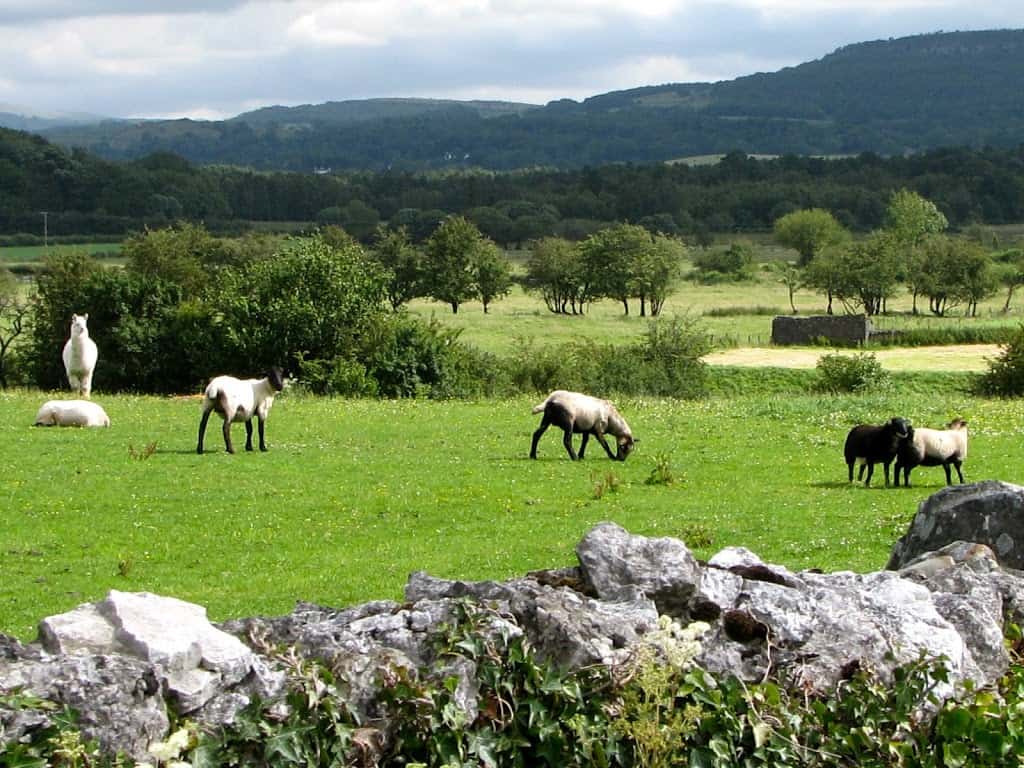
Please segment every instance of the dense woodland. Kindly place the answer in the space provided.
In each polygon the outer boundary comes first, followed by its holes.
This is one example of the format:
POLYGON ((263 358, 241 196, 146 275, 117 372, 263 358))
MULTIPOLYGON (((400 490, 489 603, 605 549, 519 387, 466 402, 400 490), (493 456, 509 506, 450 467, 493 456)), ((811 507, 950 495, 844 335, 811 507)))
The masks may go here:
POLYGON ((577 241, 612 222, 629 221, 666 234, 686 236, 697 242, 709 232, 766 231, 784 214, 806 208, 826 208, 849 230, 866 233, 881 226, 891 193, 905 187, 933 201, 955 229, 974 223, 999 224, 1024 220, 1024 144, 1012 149, 940 149, 918 155, 885 158, 872 154, 832 160, 788 156, 763 161, 735 151, 715 165, 614 165, 563 171, 542 170, 501 173, 474 171, 425 174, 406 172, 315 174, 258 171, 222 166, 197 166, 165 152, 126 162, 107 161, 83 150, 66 150, 32 134, 0 128, 0 234, 42 236, 44 210, 49 236, 88 235, 115 236, 180 220, 201 221, 214 232, 240 231, 251 222, 303 222, 339 226, 366 242, 381 222, 405 226, 414 242, 423 242, 447 213, 464 215, 497 244, 506 246, 553 234, 577 241))
POLYGON ((1015 147, 1024 131, 1024 98, 1018 84, 1024 79, 1024 30, 940 33, 854 44, 800 66, 713 83, 659 85, 605 94, 577 102, 566 99, 535 107, 508 103, 378 99, 289 108, 268 108, 223 121, 113 121, 47 130, 47 136, 65 146, 83 147, 108 159, 135 159, 156 152, 169 151, 195 163, 240 165, 263 170, 429 170, 473 167, 506 170, 541 167, 578 168, 616 163, 651 163, 737 149, 750 154, 845 155, 869 152, 892 156, 946 146, 1015 147))

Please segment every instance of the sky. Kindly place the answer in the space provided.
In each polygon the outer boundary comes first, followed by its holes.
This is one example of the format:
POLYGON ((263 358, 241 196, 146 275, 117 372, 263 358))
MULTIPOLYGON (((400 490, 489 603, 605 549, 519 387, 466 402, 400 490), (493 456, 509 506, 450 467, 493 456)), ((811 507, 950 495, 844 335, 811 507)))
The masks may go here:
POLYGON ((822 57, 846 44, 942 31, 1024 28, 1024 4, 1016 0, 499 0, 207 0, 0 0, 0 110, 25 114, 82 113, 112 117, 222 119, 265 106, 307 104, 382 97, 410 97, 501 100, 542 104, 565 97, 577 100, 615 90, 677 82, 715 82, 758 72, 770 72, 822 57))

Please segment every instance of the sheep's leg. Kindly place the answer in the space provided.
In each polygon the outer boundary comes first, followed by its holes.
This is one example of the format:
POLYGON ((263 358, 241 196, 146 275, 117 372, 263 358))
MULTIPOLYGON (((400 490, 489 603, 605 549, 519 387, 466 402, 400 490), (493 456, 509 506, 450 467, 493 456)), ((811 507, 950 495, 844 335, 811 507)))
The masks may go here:
POLYGON ((232 422, 230 418, 225 418, 224 421, 222 431, 227 452, 232 454, 235 452, 232 444, 231 435, 231 426, 232 422))
MULTIPOLYGON (((252 418, 245 420, 246 439, 245 450, 248 451, 253 451, 253 444, 252 440, 253 434, 252 418)), ((260 424, 261 440, 261 449, 265 451, 265 447, 262 444, 262 423, 260 424)))
POLYGON ((584 459, 586 446, 587 446, 590 435, 587 431, 582 434, 581 446, 578 452, 578 457, 580 460, 584 459))
POLYGON ((264 419, 257 417, 258 425, 259 448, 261 452, 266 452, 268 449, 265 442, 265 424, 264 419))
POLYGON ((204 446, 204 437, 209 417, 212 409, 210 410, 204 410, 202 415, 198 433, 197 450, 196 448, 197 454, 202 454, 204 451, 203 444, 204 446))
POLYGON ((848 471, 848 482, 853 482, 854 476, 854 466, 856 462, 855 461, 847 461, 848 471))
POLYGON ((874 468, 874 463, 866 463, 861 466, 861 470, 860 475, 864 475, 864 470, 866 467, 867 471, 865 482, 865 487, 870 487, 870 482, 873 474, 874 468))
POLYGON ((617 456, 611 451, 606 439, 603 434, 599 432, 595 432, 594 435, 600 443, 604 449, 609 458, 613 460, 617 460, 617 456))
MULTIPOLYGON (((950 466, 954 463, 951 461, 947 461, 942 464, 946 476, 947 486, 952 485, 951 472, 950 466)), ((957 471, 960 476, 960 483, 963 484, 963 478, 961 473, 959 467, 957 467, 957 471)))
POLYGON ((965 482, 964 477, 961 470, 962 462, 960 461, 954 461, 953 465, 956 469, 960 484, 962 484, 965 482))
POLYGON ((91 390, 92 372, 87 372, 81 379, 81 393, 85 399, 91 399, 91 390))
POLYGON ((885 483, 885 487, 889 487, 890 483, 890 469, 891 461, 887 462, 883 462, 884 474, 885 483))
MULTIPOLYGON (((573 448, 572 439, 573 433, 571 428, 564 430, 563 443, 572 461, 575 461, 582 457, 577 455, 573 448)), ((584 441, 586 438, 586 434, 584 434, 584 441)))
POLYGON ((539 440, 549 426, 550 422, 545 414, 539 427, 533 434, 530 455, 531 459, 537 459, 537 448, 539 440))

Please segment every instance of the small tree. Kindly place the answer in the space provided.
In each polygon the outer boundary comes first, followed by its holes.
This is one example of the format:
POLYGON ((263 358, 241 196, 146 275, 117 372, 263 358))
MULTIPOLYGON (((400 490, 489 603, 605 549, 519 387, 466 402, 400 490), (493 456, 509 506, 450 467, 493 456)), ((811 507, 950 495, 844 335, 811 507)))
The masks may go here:
POLYGON ((837 285, 835 294, 849 310, 859 310, 869 315, 876 315, 883 312, 886 300, 896 293, 899 275, 899 255, 895 240, 884 231, 876 231, 865 239, 849 243, 839 250, 837 258, 837 285))
POLYGON ((487 314, 489 306, 492 302, 505 296, 510 292, 512 283, 511 268, 509 261, 492 241, 487 239, 481 241, 474 255, 472 267, 475 274, 475 283, 478 297, 482 303, 484 313, 487 314))
POLYGON ((787 247, 793 248, 799 255, 798 266, 805 267, 824 248, 844 242, 848 237, 848 233, 829 211, 817 208, 789 212, 774 222, 774 236, 777 242, 787 247))
POLYGON ((776 262, 773 266, 773 270, 778 278, 778 282, 786 287, 791 308, 792 314, 797 314, 798 312, 795 306, 794 296, 796 291, 803 287, 804 283, 804 272, 791 262, 776 262))
POLYGON ((387 298, 394 311, 409 301, 423 295, 424 271, 424 262, 422 254, 410 243, 407 231, 403 226, 393 230, 382 225, 377 229, 375 247, 371 255, 389 274, 386 289, 387 298))
POLYGON ((640 299, 640 315, 645 316, 648 306, 652 317, 657 317, 660 313, 672 285, 679 277, 681 270, 681 263, 685 253, 685 247, 681 241, 674 237, 658 234, 653 236, 650 249, 636 253, 630 290, 640 299))
POLYGON ((825 295, 827 299, 827 306, 826 311, 829 316, 834 313, 833 302, 836 295, 842 290, 843 280, 842 246, 827 249, 815 257, 803 270, 803 285, 825 295))
POLYGON ((1011 302, 1017 288, 1024 285, 1024 250, 1017 248, 1013 248, 994 255, 995 265, 995 272, 998 282, 1007 289, 1006 299, 1002 310, 1004 314, 1009 312, 1011 302))
POLYGON ((629 314, 629 299, 632 292, 635 269, 639 256, 650 251, 653 241, 646 229, 637 225, 622 224, 598 231, 579 244, 588 292, 595 296, 600 296, 614 299, 622 303, 625 314, 629 314))
POLYGON ((28 314, 30 305, 28 300, 22 295, 16 280, 12 274, 6 269, 0 269, 0 387, 7 388, 8 384, 9 363, 10 359, 8 355, 12 344, 27 328, 28 314))
POLYGON ((943 316, 950 310, 962 304, 966 305, 968 314, 972 316, 976 314, 978 302, 994 294, 998 288, 998 278, 989 256, 976 243, 943 235, 928 235, 919 247, 923 254, 921 270, 925 276, 922 281, 922 292, 929 298, 929 307, 934 315, 943 316))
POLYGON ((461 216, 450 216, 441 223, 427 241, 425 249, 425 264, 426 270, 425 291, 431 298, 449 304, 454 315, 461 304, 477 296, 476 276, 473 264, 484 237, 472 222, 461 216))
POLYGON ((1001 346, 999 354, 988 363, 988 370, 978 379, 977 388, 981 394, 1005 397, 1018 397, 1024 394, 1024 326, 1020 326, 1013 334, 1007 343, 1001 346))
POLYGON ((924 293, 929 281, 927 271, 922 264, 924 256, 919 252, 922 244, 929 235, 936 235, 946 230, 949 222, 933 203, 915 192, 906 189, 902 189, 892 194, 886 213, 884 229, 896 240, 904 256, 903 266, 908 289, 912 295, 912 313, 917 314, 917 297, 924 293))
POLYGON ((587 302, 590 298, 586 293, 581 252, 574 244, 563 238, 548 237, 533 242, 523 283, 526 290, 538 293, 551 313, 574 314, 582 313, 587 302))

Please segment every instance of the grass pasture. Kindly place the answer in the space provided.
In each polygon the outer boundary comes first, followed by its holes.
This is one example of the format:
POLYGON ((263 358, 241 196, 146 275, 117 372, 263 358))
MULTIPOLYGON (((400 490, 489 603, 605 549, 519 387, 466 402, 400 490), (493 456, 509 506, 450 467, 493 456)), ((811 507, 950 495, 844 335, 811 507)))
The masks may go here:
MULTIPOLYGON (((110 430, 34 428, 31 420, 47 392, 0 392, 0 505, 4 509, 0 579, 0 631, 29 640, 39 619, 103 597, 107 590, 152 591, 204 604, 213 619, 288 612, 298 599, 339 607, 375 598, 399 598, 408 572, 421 569, 449 579, 504 578, 534 569, 575 564, 574 545, 595 522, 612 519, 636 533, 682 537, 700 557, 734 544, 793 568, 873 570, 883 566, 894 539, 904 531, 919 502, 945 482, 940 468, 919 468, 913 489, 883 489, 879 471, 872 489, 846 483, 841 444, 850 425, 900 413, 920 424, 938 425, 959 414, 971 422, 971 455, 964 467, 968 481, 992 478, 1024 483, 1024 403, 980 400, 946 389, 940 397, 900 387, 901 396, 843 397, 746 395, 687 402, 639 398, 618 403, 640 439, 637 452, 624 464, 609 462, 596 444, 582 463, 569 462, 555 429, 543 437, 537 462, 527 459, 531 434, 539 420, 529 412, 537 397, 485 402, 376 401, 308 398, 288 392, 276 403, 268 425, 269 453, 225 455, 216 422, 207 433, 207 455, 194 454, 198 409, 195 399, 96 395, 113 420, 110 430), (648 484, 660 461, 675 478, 672 484, 648 484)), ((235 425, 236 446, 242 447, 243 429, 235 425)))

